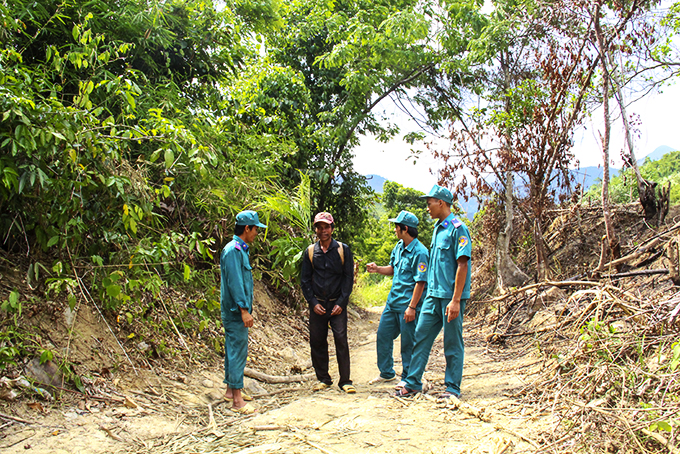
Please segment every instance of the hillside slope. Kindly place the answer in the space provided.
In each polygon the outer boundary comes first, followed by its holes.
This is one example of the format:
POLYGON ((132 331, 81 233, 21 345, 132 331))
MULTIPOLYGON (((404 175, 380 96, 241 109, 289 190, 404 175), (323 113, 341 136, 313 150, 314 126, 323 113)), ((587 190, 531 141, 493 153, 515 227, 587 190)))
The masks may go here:
MULTIPOLYGON (((546 233, 555 282, 530 285, 496 297, 480 294, 490 271, 478 254, 475 259, 474 294, 465 321, 467 352, 463 384, 464 402, 437 402, 436 396, 443 386, 442 337, 438 338, 425 376, 433 386, 430 394, 399 401, 389 396, 389 387, 369 387, 366 382, 376 374, 374 341, 378 314, 350 307, 350 336, 357 395, 347 396, 334 389, 318 394, 312 394, 305 309, 295 310, 282 305, 262 283, 256 284, 255 325, 250 334, 249 369, 246 386, 260 412, 255 418, 233 415, 223 403, 221 332, 217 325, 208 326, 209 337, 177 328, 162 331, 164 338, 148 332, 142 341, 119 316, 102 316, 96 307, 83 304, 68 312, 66 301, 38 300, 19 319, 34 339, 67 356, 55 357, 79 377, 81 383, 67 380, 54 387, 40 385, 56 396, 56 403, 20 385, 19 379, 49 368, 29 358, 5 370, 0 393, 0 417, 4 422, 0 442, 3 452, 210 452, 305 452, 310 449, 340 453, 412 452, 427 443, 431 452, 530 452, 535 449, 558 453, 586 446, 595 453, 617 450, 630 443, 640 443, 650 452, 663 452, 661 440, 668 440, 655 421, 668 421, 679 408, 680 374, 670 365, 678 332, 677 315, 680 293, 666 272, 678 263, 672 249, 680 243, 680 211, 674 206, 667 225, 655 230, 644 224, 635 206, 617 206, 614 214, 625 254, 631 257, 620 269, 607 268, 600 282, 589 273, 598 259, 599 240, 603 228, 598 208, 583 206, 559 210, 546 233), (622 429, 618 418, 629 420, 632 430, 622 429), (625 385, 618 380, 622 370, 627 372, 625 385), (652 405, 656 413, 644 412, 645 405, 652 405), (635 349, 643 338, 646 348, 635 349), (443 436, 431 438, 433 429, 443 436)), ((164 295, 167 308, 156 319, 159 324, 171 321, 187 296, 169 289, 164 295)), ((6 299, 7 289, 21 284, 25 272, 7 266, 12 257, 4 256, 1 285, 6 299)), ((22 292, 40 294, 23 284, 22 292)))

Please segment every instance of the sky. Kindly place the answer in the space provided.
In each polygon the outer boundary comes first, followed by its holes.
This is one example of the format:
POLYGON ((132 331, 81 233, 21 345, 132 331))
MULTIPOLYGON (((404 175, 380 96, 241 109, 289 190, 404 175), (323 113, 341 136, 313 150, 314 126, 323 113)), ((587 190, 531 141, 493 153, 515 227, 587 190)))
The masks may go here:
MULTIPOLYGON (((377 174, 387 179, 427 193, 437 179, 436 175, 440 165, 422 145, 418 147, 422 152, 416 160, 412 159, 410 150, 415 147, 402 141, 400 137, 409 132, 420 131, 419 127, 388 98, 376 107, 376 111, 384 111, 390 120, 400 126, 401 134, 388 143, 380 143, 371 136, 362 137, 359 145, 355 150, 354 165, 357 172, 364 175, 377 174)), ((634 138, 634 153, 637 160, 651 153, 657 148, 665 145, 676 149, 680 148, 680 116, 677 112, 680 101, 680 82, 674 85, 665 87, 662 93, 650 94, 627 107, 628 116, 635 114, 640 118, 639 135, 634 138)), ((604 131, 602 119, 602 108, 594 111, 590 119, 574 135, 574 152, 581 167, 602 166, 601 142, 598 135, 604 131)), ((624 144, 624 133, 621 119, 617 118, 612 124, 612 134, 610 146, 610 164, 617 168, 622 166, 620 154, 624 144)), ((486 0, 482 11, 487 13, 494 9, 490 0, 486 0)), ((612 112, 619 110, 613 99, 609 104, 612 112)), ((445 141, 437 141, 438 146, 443 149, 448 146, 445 141)))
MULTIPOLYGON (((418 126, 387 97, 383 102, 376 107, 377 111, 384 111, 389 120, 399 125, 401 129, 400 135, 388 143, 380 143, 371 136, 362 137, 359 145, 355 150, 354 165, 357 172, 364 175, 375 174, 426 193, 436 182, 436 172, 439 168, 439 164, 421 144, 414 147, 400 139, 406 133, 419 130, 418 126), (416 160, 410 158, 412 147, 424 150, 416 160)), ((680 147, 680 116, 677 111, 680 104, 680 83, 664 88, 661 94, 650 94, 629 106, 627 110, 628 115, 637 114, 640 119, 639 134, 634 141, 634 151, 637 159, 643 158, 660 146, 680 147)), ((582 167, 602 165, 601 147, 599 133, 603 132, 602 109, 597 109, 592 115, 590 120, 574 136, 574 152, 582 167)), ((624 135, 621 121, 618 117, 612 124, 612 135, 610 149, 610 157, 613 167, 620 168, 622 164, 620 153, 623 146, 624 135)), ((609 105, 612 111, 618 111, 618 107, 613 100, 609 105)), ((438 145, 443 148, 447 146, 446 141, 439 141, 438 145)))

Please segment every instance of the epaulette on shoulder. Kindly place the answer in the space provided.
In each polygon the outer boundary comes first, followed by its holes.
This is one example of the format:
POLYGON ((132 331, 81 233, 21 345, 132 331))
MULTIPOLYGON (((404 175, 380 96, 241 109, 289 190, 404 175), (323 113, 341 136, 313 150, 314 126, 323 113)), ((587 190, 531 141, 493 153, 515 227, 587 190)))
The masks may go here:
POLYGON ((241 249, 241 245, 240 247, 239 243, 235 243, 234 247, 236 247, 234 248, 240 251, 241 249))
POLYGON ((456 228, 457 228, 463 225, 463 223, 459 220, 456 218, 455 217, 452 221, 453 227, 456 228))

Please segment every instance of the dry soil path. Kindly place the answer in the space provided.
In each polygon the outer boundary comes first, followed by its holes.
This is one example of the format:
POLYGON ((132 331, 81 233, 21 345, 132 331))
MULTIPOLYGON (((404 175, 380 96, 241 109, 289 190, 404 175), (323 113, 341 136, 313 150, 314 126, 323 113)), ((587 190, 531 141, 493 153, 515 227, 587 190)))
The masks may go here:
MULTIPOLYGON (((353 380, 358 392, 349 396, 335 387, 316 393, 311 392, 311 383, 305 383, 294 392, 254 400, 261 413, 245 418, 237 417, 223 405, 207 405, 221 396, 221 371, 217 367, 183 375, 165 370, 132 384, 118 395, 130 397, 132 404, 72 401, 51 408, 42 416, 39 411, 21 412, 21 416, 32 415, 33 425, 7 424, 0 426, 0 447, 3 453, 72 453, 134 452, 165 453, 226 452, 245 454, 277 452, 286 453, 494 453, 529 452, 534 450, 534 439, 549 420, 538 420, 511 397, 513 392, 523 386, 540 367, 539 362, 529 356, 498 360, 499 355, 490 354, 468 333, 462 390, 463 400, 460 408, 436 402, 435 396, 443 389, 443 360, 440 337, 436 342, 425 376, 433 386, 433 394, 400 401, 391 396, 393 384, 376 386, 367 384, 376 374, 375 334, 380 308, 354 319, 350 328, 353 380)), ((338 377, 332 360, 331 373, 338 377)), ((395 352, 400 351, 397 340, 395 352)))
MULTIPOLYGON (((457 453, 470 452, 489 453, 533 451, 532 437, 541 424, 530 415, 523 415, 521 407, 510 397, 511 393, 524 385, 527 375, 539 365, 530 356, 501 361, 492 360, 483 347, 467 346, 466 351, 463 385, 463 400, 460 408, 436 401, 437 392, 443 391, 443 358, 441 352, 441 335, 437 342, 426 375, 434 388, 432 394, 411 399, 398 400, 390 396, 393 384, 368 385, 368 381, 377 375, 375 344, 376 317, 354 334, 355 346, 352 351, 352 377, 357 390, 356 395, 348 395, 334 387, 324 391, 303 396, 285 406, 262 414, 242 424, 258 435, 260 449, 252 446, 253 452, 388 453, 457 453)), ((397 340, 395 352, 400 351, 397 340)))

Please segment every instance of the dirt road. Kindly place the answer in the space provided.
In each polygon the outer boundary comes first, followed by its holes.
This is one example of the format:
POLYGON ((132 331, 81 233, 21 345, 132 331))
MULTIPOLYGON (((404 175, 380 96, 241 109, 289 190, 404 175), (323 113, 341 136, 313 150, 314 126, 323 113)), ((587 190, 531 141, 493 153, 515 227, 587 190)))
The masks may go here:
POLYGON ((401 400, 391 397, 392 385, 368 386, 368 381, 377 375, 375 347, 375 335, 379 314, 377 310, 354 321, 349 332, 352 349, 352 376, 358 392, 349 396, 335 387, 318 393, 311 392, 312 383, 305 383, 295 389, 255 399, 254 404, 261 410, 253 417, 238 417, 223 405, 207 405, 218 400, 222 392, 221 371, 218 367, 184 375, 158 369, 155 376, 142 378, 120 393, 121 399, 127 397, 131 402, 74 402, 71 408, 66 402, 39 415, 34 411, 31 425, 15 424, 2 430, 0 446, 5 453, 147 452, 160 453, 226 452, 246 454, 275 452, 298 453, 499 453, 533 451, 536 436, 549 420, 537 420, 510 397, 511 393, 524 385, 529 375, 541 366, 529 356, 500 360, 475 341, 475 334, 468 331, 463 386, 463 399, 459 408, 435 401, 437 393, 443 391, 443 356, 441 352, 441 336, 437 341, 425 376, 434 387, 431 395, 401 400))

